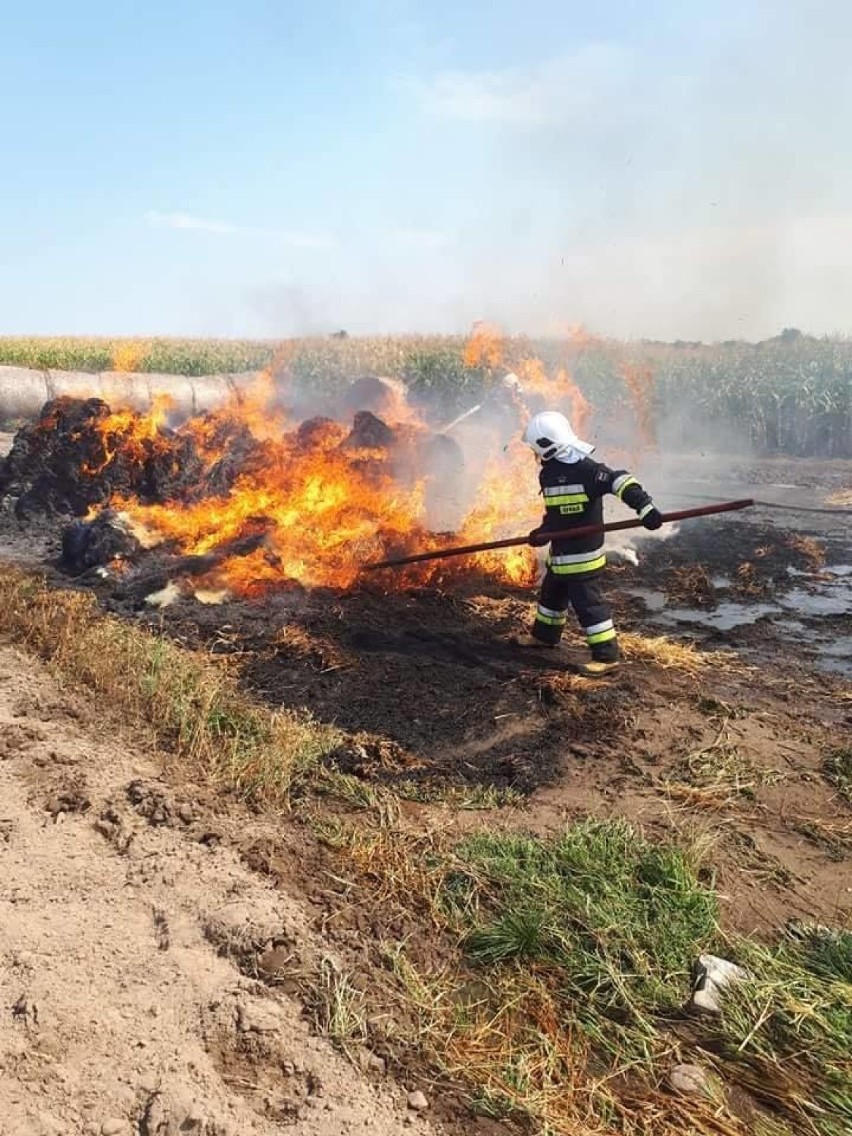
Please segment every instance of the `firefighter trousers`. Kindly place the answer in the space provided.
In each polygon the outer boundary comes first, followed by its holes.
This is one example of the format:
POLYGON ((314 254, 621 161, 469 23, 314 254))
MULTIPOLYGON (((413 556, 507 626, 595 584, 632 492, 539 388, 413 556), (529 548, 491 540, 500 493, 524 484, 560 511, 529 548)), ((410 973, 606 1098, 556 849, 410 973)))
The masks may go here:
POLYGON ((602 596, 598 583, 598 574, 580 579, 567 575, 554 574, 549 567, 542 583, 537 611, 532 630, 533 637, 551 646, 560 642, 567 620, 567 608, 572 607, 594 659, 602 661, 615 661, 618 657, 617 637, 609 608, 602 596))

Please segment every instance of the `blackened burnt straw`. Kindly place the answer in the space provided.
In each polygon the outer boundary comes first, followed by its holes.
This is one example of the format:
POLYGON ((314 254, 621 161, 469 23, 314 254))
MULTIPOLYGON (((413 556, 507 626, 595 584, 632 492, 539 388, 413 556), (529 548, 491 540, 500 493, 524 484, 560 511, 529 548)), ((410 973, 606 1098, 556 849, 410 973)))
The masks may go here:
MULTIPOLYGON (((404 566, 409 564, 528 544, 528 535, 489 542, 443 549, 370 563, 363 566, 365 571, 404 566)), ((667 523, 744 509, 753 505, 754 500, 744 499, 662 514, 662 523, 667 523)), ((570 539, 642 526, 642 521, 637 518, 600 525, 585 526, 562 532, 547 533, 549 540, 570 539)))

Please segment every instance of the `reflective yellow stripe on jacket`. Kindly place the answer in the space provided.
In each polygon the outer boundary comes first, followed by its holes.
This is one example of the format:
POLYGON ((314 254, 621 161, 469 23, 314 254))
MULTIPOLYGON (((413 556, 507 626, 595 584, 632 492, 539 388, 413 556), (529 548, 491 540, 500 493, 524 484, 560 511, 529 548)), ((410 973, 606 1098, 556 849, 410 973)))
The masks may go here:
POLYGON ((629 474, 624 474, 614 480, 612 487, 612 491, 619 499, 623 499, 623 493, 629 486, 638 484, 637 479, 633 476, 629 474))
POLYGON ((543 496, 547 507, 569 504, 585 504, 589 502, 589 497, 580 483, 575 485, 563 485, 547 487, 543 490, 543 496))
POLYGON ((606 565, 606 557, 601 548, 590 552, 564 555, 551 555, 548 559, 548 566, 555 575, 567 575, 576 574, 598 570, 606 565))

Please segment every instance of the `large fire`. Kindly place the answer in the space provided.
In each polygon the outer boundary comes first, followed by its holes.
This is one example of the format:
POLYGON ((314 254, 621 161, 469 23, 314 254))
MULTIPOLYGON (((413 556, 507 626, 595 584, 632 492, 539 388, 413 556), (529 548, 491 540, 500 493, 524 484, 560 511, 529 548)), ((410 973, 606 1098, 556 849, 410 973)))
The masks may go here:
MULTIPOLYGON (((397 444, 385 447, 349 442, 350 426, 320 418, 296 427, 270 408, 272 391, 264 379, 247 394, 206 418, 186 421, 179 432, 191 435, 198 451, 211 468, 223 456, 216 437, 223 428, 245 427, 262 445, 262 460, 249 459, 227 495, 147 506, 132 498, 116 497, 109 503, 131 518, 134 523, 189 555, 203 555, 227 546, 253 530, 264 529, 263 545, 249 554, 227 558, 207 583, 226 587, 238 594, 253 595, 293 580, 307 586, 351 587, 365 563, 387 555, 434 548, 448 541, 431 532, 428 523, 429 487, 441 474, 415 463, 430 435, 408 406, 403 408, 402 421, 387 420, 397 444)), ((485 465, 475 502, 456 534, 465 543, 497 539, 515 531, 525 532, 538 516, 534 487, 534 467, 524 447, 511 445, 504 455, 496 445, 485 465)), ((479 570, 522 584, 533 577, 535 562, 530 549, 522 548, 507 557, 483 554, 465 564, 455 561, 418 570, 422 580, 440 573, 479 570)), ((107 463, 115 454, 115 427, 122 424, 130 447, 159 429, 161 409, 146 416, 132 416, 132 429, 121 413, 100 422, 107 463)))
MULTIPOLYGON (((249 597, 288 584, 350 588, 370 561, 454 543, 471 544, 522 534, 538 523, 541 513, 534 461, 519 439, 527 403, 512 406, 511 439, 485 412, 471 418, 472 435, 460 429, 447 436, 431 431, 409 404, 402 384, 390 382, 380 415, 359 414, 345 422, 316 417, 300 423, 287 418, 271 367, 248 389, 212 414, 187 420, 176 429, 185 450, 168 449, 164 427, 170 411, 168 399, 158 399, 147 415, 119 409, 95 420, 100 452, 82 471, 95 478, 113 463, 141 462, 152 453, 168 466, 173 454, 191 452, 197 471, 191 491, 146 500, 142 492, 114 493, 106 504, 126 515, 148 546, 157 541, 188 557, 215 554, 216 564, 196 584, 249 597), (450 532, 437 533, 435 500, 461 502, 450 532)), ((466 348, 465 362, 501 374, 511 369, 521 378, 523 399, 566 411, 581 437, 589 427, 592 408, 564 367, 551 374, 537 358, 509 359, 505 341, 492 329, 479 324, 466 348)), ((425 565, 405 575, 424 581, 474 571, 516 584, 532 584, 537 569, 534 550, 521 548, 425 565)), ((638 403, 647 395, 648 378, 630 373, 625 384, 638 403)))
MULTIPOLYGON (((221 582, 239 594, 252 594, 292 580, 307 585, 350 587, 365 562, 383 554, 387 548, 405 545, 412 536, 423 536, 424 482, 401 488, 387 468, 387 454, 379 449, 341 448, 349 429, 336 423, 322 421, 312 431, 289 430, 264 441, 262 461, 241 472, 227 496, 205 498, 194 503, 144 506, 130 499, 112 503, 145 528, 172 542, 185 554, 202 555, 232 543, 254 528, 265 529, 264 543, 250 555, 228 558, 217 571, 221 582)), ((206 422, 202 442, 210 459, 220 456, 211 447, 210 424, 206 422)), ((236 406, 218 415, 242 414, 242 406, 236 406)), ((196 427, 192 420, 183 429, 193 431, 196 427)), ((257 411, 252 399, 249 417, 257 411)))

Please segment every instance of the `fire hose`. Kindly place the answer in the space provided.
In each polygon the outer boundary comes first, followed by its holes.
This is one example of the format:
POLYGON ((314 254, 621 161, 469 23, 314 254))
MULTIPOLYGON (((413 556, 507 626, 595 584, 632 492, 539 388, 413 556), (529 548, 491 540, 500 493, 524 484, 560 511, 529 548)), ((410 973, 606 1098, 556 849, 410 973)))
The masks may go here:
MULTIPOLYGON (((472 554, 485 551, 531 544, 528 535, 475 544, 448 548, 369 563, 363 566, 365 571, 396 567, 432 560, 472 554)), ((752 506, 754 502, 750 499, 744 499, 662 514, 662 523, 668 523, 739 510, 752 506)), ((604 524, 582 526, 570 530, 547 533, 547 540, 573 539, 643 526, 643 522, 638 518, 604 524)))
MULTIPOLYGON (((755 499, 752 503, 757 507, 774 510, 806 514, 817 514, 833 516, 843 516, 852 515, 852 509, 840 507, 823 507, 803 506, 771 502, 755 499)), ((679 495, 688 500, 711 501, 715 499, 704 495, 684 493, 679 495)))

